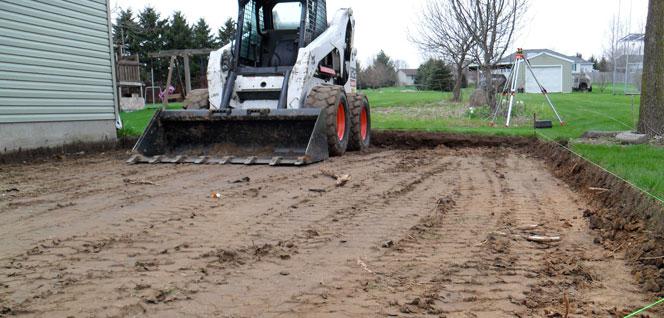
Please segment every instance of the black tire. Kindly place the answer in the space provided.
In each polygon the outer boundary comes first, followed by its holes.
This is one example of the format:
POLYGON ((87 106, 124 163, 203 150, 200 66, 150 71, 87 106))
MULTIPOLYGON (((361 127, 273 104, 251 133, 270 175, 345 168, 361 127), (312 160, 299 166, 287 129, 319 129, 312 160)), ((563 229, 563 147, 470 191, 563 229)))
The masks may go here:
POLYGON ((305 104, 307 107, 318 108, 324 111, 326 115, 326 132, 330 156, 342 156, 348 148, 351 135, 350 106, 342 86, 328 85, 320 86, 314 87, 308 96, 305 104), (338 115, 340 107, 344 111, 343 120, 343 127, 339 129, 338 120, 340 119, 338 115))
POLYGON ((349 150, 354 151, 363 151, 369 148, 371 140, 371 114, 368 99, 364 94, 349 94, 348 98, 351 109, 351 137, 349 145, 349 150), (365 110, 365 126, 363 132, 362 119, 362 111, 365 110))
POLYGON ((588 90, 588 85, 585 83, 581 83, 579 86, 579 90, 582 92, 587 92, 588 90))

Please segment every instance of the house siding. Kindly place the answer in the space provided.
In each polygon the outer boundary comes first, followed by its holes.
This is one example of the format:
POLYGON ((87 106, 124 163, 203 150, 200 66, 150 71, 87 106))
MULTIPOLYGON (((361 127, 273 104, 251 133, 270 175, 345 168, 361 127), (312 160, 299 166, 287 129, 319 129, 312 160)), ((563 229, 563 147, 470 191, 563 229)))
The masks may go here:
POLYGON ((114 124, 117 98, 115 90, 113 53, 111 46, 108 1, 103 0, 0 0, 0 127, 0 152, 83 141, 87 142, 115 138, 114 124), (11 131, 35 132, 32 138, 37 142, 33 142, 11 131), (48 132, 48 127, 54 127, 54 131, 48 132), (60 131, 55 127, 68 127, 60 131), (75 122, 79 122, 81 129, 77 128, 75 122))

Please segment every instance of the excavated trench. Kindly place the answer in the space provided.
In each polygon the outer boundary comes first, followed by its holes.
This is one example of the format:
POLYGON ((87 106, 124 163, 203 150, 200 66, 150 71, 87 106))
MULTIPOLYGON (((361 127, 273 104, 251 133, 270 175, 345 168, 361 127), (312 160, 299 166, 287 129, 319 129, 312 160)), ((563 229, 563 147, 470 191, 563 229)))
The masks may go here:
MULTIPOLYGON (((557 145, 526 138, 449 135, 429 133, 382 132, 374 135, 374 149, 300 168, 275 168, 260 166, 126 165, 127 151, 86 152, 0 166, 0 316, 209 316, 232 317, 275 316, 530 317, 622 317, 662 296, 664 281, 663 207, 619 179, 578 158, 557 145), (344 177, 341 187, 329 174, 344 177)), ((649 311, 650 318, 662 315, 661 307, 649 311)))

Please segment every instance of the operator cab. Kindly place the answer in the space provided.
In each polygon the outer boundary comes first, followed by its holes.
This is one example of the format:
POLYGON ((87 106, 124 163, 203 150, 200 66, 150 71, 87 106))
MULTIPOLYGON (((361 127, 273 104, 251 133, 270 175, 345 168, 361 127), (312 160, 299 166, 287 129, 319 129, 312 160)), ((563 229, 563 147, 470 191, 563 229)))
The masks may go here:
POLYGON ((239 52, 237 62, 241 66, 257 68, 267 68, 292 67, 296 62, 299 48, 305 47, 327 29, 326 5, 324 0, 239 0, 240 14, 238 20, 238 29, 235 50, 239 52))

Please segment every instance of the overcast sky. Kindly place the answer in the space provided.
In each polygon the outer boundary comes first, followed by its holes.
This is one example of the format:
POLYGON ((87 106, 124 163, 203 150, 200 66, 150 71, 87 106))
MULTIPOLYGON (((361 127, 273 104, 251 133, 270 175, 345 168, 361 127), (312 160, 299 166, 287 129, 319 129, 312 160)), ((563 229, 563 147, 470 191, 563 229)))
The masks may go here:
MULTIPOLYGON (((521 47, 527 49, 548 48, 570 56, 580 51, 586 59, 591 55, 599 56, 607 46, 608 30, 613 17, 619 15, 624 24, 631 24, 630 32, 643 32, 647 13, 647 0, 530 0, 529 11, 525 26, 519 30, 512 48, 521 47)), ((409 67, 416 68, 425 57, 408 40, 408 30, 414 30, 413 25, 418 24, 418 16, 427 0, 328 0, 328 19, 333 16, 332 12, 344 7, 352 7, 355 13, 356 23, 356 41, 360 62, 364 64, 381 49, 393 58, 406 61, 409 67)), ((176 10, 182 11, 191 24, 202 16, 216 30, 229 17, 237 18, 237 0, 110 0, 114 11, 129 8, 139 10, 148 5, 154 7, 164 15, 169 15, 176 10)))

